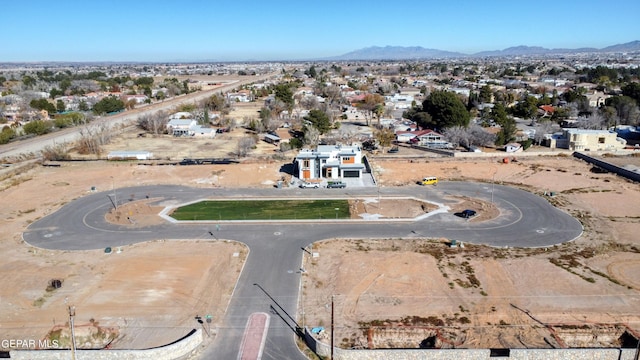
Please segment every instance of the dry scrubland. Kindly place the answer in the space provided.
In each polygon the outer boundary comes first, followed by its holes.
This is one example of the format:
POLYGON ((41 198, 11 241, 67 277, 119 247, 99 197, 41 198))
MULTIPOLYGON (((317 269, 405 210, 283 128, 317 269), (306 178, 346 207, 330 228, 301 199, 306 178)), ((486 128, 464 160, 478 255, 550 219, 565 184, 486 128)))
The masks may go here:
MULTIPOLYGON (((337 344, 360 347, 415 346, 428 337, 441 347, 500 347, 601 345, 591 342, 595 333, 603 346, 615 345, 626 325, 639 331, 640 251, 640 193, 638 185, 610 174, 593 173, 589 165, 569 157, 535 157, 501 165, 495 158, 472 161, 387 159, 377 156, 371 160, 383 187, 411 185, 419 178, 432 174, 446 180, 496 181, 538 193, 551 190, 557 195, 548 200, 583 221, 586 233, 576 241, 546 249, 495 249, 467 244, 464 248, 448 249, 445 239, 404 240, 400 239, 350 240, 330 239, 313 245, 318 258, 304 258, 303 295, 300 311, 307 325, 329 327, 330 298, 335 295, 337 344)), ((122 253, 105 254, 103 250, 74 252, 34 249, 21 241, 21 232, 30 223, 83 195, 94 185, 99 190, 145 184, 178 184, 201 187, 270 187, 285 174, 279 171, 285 161, 275 160, 273 146, 261 143, 255 151, 273 159, 269 161, 257 160, 231 165, 175 166, 142 166, 131 163, 64 163, 58 168, 42 167, 36 164, 2 170, 0 185, 3 199, 0 250, 6 259, 0 267, 6 284, 0 290, 0 338, 44 338, 48 333, 65 339, 60 327, 67 322, 66 303, 77 305, 77 323, 88 330, 98 347, 115 335, 114 348, 155 346, 176 339, 193 326, 193 315, 213 313, 215 326, 225 308, 248 250, 235 242, 186 242, 159 241, 129 246, 123 238, 122 253), (63 279, 62 288, 52 291, 46 287, 51 279, 63 279)), ((164 143, 136 137, 134 131, 122 136, 123 150, 142 149, 157 152, 164 143)), ((207 141, 224 155, 234 148, 233 140, 245 135, 238 129, 225 137, 207 141)), ((488 218, 500 210, 474 199, 460 199, 460 207, 478 206, 488 218)), ((170 146, 190 148, 192 139, 169 138, 170 146)), ((151 221, 157 221, 147 210, 140 210, 151 221)), ((637 164, 639 157, 627 159, 637 164)))

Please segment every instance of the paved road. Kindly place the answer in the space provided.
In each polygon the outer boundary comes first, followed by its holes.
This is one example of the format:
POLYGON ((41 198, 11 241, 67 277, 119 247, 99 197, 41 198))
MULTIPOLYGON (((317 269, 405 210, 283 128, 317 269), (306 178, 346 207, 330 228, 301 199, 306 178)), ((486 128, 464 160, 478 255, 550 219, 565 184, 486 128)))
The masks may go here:
MULTIPOLYGON (((190 239, 207 237, 210 231, 221 238, 237 240, 249 245, 250 252, 225 318, 216 338, 203 355, 204 359, 232 359, 237 357, 247 320, 252 313, 259 312, 270 313, 271 319, 262 359, 303 359, 294 342, 295 317, 300 278, 301 248, 319 240, 338 237, 361 238, 394 238, 443 237, 471 243, 503 247, 543 247, 573 240, 582 234, 582 225, 567 214, 551 206, 545 199, 524 191, 504 186, 480 183, 442 182, 434 187, 409 186, 401 188, 380 188, 382 196, 411 196, 447 205, 447 195, 459 195, 493 200, 500 209, 500 217, 480 223, 470 222, 447 213, 436 214, 417 221, 348 221, 325 220, 309 222, 248 223, 219 222, 179 224, 171 223, 134 229, 107 223, 104 215, 112 205, 113 194, 109 192, 93 193, 69 203, 59 210, 31 224, 23 235, 26 242, 35 246, 49 249, 72 250, 95 249, 119 246, 156 239, 190 239), (221 225, 220 231, 214 231, 217 224, 221 225)), ((117 189, 119 204, 146 197, 162 199, 157 201, 158 205, 171 206, 203 198, 317 197, 322 198, 378 196, 378 188, 344 189, 198 189, 179 186, 147 186, 117 189)))
MULTIPOLYGON (((201 91, 179 96, 162 101, 147 105, 142 105, 137 108, 114 115, 100 117, 89 124, 93 125, 102 124, 107 124, 111 126, 122 125, 130 125, 136 122, 139 117, 145 115, 150 115, 159 111, 166 110, 170 110, 183 103, 192 103, 197 102, 215 94, 227 92, 246 84, 257 82, 273 77, 274 73, 270 74, 244 77, 237 81, 219 87, 211 90, 201 91)), ((0 145, 0 158, 8 158, 31 153, 35 154, 41 151, 48 146, 54 146, 57 144, 72 143, 79 139, 82 127, 74 127, 65 129, 52 133, 28 139, 0 145)))

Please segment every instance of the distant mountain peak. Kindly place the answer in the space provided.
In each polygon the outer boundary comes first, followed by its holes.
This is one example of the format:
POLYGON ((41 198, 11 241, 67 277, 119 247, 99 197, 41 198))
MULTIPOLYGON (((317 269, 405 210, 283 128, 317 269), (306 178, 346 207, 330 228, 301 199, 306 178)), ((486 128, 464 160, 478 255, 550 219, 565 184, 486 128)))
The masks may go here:
POLYGON ((538 46, 519 45, 501 50, 484 51, 473 54, 467 54, 442 50, 426 48, 419 46, 394 46, 390 45, 382 46, 372 46, 353 51, 348 53, 327 59, 328 60, 404 60, 445 58, 507 56, 523 56, 553 54, 590 52, 631 52, 640 51, 640 40, 636 40, 627 43, 614 45, 600 49, 594 48, 564 49, 550 49, 538 46))

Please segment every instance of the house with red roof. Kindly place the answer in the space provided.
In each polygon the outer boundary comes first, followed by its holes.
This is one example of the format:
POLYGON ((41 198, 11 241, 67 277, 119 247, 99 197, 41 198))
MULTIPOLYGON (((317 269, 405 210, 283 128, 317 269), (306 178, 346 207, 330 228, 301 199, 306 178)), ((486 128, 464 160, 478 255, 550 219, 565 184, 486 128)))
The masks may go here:
POLYGON ((555 109, 553 106, 549 105, 542 105, 538 107, 540 111, 539 112, 541 113, 541 117, 548 117, 552 116, 555 111, 555 109))

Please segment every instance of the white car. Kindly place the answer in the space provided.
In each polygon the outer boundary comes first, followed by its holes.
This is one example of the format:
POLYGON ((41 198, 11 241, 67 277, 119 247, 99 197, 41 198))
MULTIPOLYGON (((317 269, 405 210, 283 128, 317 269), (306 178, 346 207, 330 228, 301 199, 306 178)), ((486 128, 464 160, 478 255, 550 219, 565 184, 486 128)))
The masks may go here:
POLYGON ((300 186, 300 188, 319 188, 319 184, 317 183, 303 182, 300 186))

